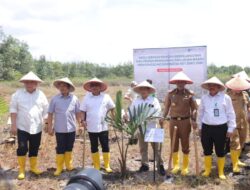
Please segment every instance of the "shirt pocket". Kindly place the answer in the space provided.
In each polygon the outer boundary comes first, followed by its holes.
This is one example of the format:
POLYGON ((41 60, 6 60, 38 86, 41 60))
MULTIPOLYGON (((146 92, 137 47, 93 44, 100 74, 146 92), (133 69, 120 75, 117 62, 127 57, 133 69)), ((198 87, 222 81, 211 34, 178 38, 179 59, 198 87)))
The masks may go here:
POLYGON ((21 99, 21 97, 18 101, 18 108, 21 109, 29 109, 30 107, 30 101, 28 99, 24 98, 21 99))
POLYGON ((62 113, 60 114, 65 113, 66 113, 68 108, 69 108, 69 107, 60 103, 56 103, 55 108, 55 113, 62 113))
POLYGON ((104 111, 104 110, 108 109, 108 101, 105 100, 101 102, 101 104, 100 109, 104 111))
POLYGON ((227 110, 227 104, 225 100, 224 100, 220 103, 222 104, 218 103, 218 109, 220 109, 220 110, 225 112, 226 114, 227 110))
POLYGON ((171 105, 170 103, 171 107, 175 108, 178 104, 178 98, 177 98, 174 96, 173 95, 170 99, 171 101, 171 105))
POLYGON ((34 105, 41 111, 43 110, 43 106, 44 102, 41 100, 36 100, 34 105))
POLYGON ((183 104, 183 105, 188 106, 190 106, 190 98, 192 97, 188 96, 184 96, 182 100, 183 104))
POLYGON ((68 107, 67 112, 74 113, 75 111, 75 103, 71 103, 68 107))

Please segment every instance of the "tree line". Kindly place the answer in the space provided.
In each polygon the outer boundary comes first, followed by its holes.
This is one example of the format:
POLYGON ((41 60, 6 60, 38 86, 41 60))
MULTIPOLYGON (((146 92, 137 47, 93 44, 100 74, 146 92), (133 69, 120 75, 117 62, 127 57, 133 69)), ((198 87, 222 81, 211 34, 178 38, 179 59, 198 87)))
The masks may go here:
MULTIPOLYGON (((15 38, 10 35, 5 35, 0 27, 0 80, 15 80, 20 78, 24 74, 31 70, 37 73, 40 78, 44 80, 48 79, 47 80, 66 76, 72 78, 82 77, 89 78, 95 76, 99 78, 107 78, 124 77, 133 78, 133 66, 132 62, 128 62, 116 65, 115 66, 102 64, 97 64, 89 62, 84 61, 80 62, 72 62, 64 63, 57 61, 52 61, 46 60, 46 56, 41 55, 39 59, 34 59, 30 53, 28 44, 19 40, 15 38)), ((215 75, 223 80, 227 80, 231 75, 240 71, 244 69, 250 75, 250 67, 243 68, 237 65, 225 66, 217 66, 214 64, 210 64, 208 67, 208 77, 215 75)))
POLYGON ((214 64, 210 64, 207 69, 208 75, 208 77, 216 76, 222 80, 224 82, 231 78, 232 75, 237 73, 243 70, 250 76, 250 67, 242 67, 238 65, 222 66, 217 66, 214 64))
POLYGON ((71 78, 84 77, 88 78, 92 77, 105 78, 124 77, 133 78, 133 66, 131 62, 127 62, 113 66, 104 64, 97 64, 89 62, 74 62, 64 63, 57 61, 48 61, 44 55, 41 55, 39 59, 34 59, 30 53, 28 44, 19 40, 15 38, 10 35, 6 36, 0 28, 0 80, 13 80, 18 79, 24 74, 25 74, 31 70, 37 73, 38 76, 42 79, 52 79, 66 76, 71 78))

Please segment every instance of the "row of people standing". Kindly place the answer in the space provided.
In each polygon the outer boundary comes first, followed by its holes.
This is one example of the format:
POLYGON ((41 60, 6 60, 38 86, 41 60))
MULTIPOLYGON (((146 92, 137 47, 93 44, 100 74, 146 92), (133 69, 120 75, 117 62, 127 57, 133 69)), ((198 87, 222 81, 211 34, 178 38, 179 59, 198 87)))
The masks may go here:
POLYGON ((239 158, 242 149, 245 143, 247 134, 247 115, 250 111, 250 104, 248 95, 243 91, 249 89, 250 89, 250 83, 244 78, 240 76, 236 76, 226 83, 226 87, 217 77, 213 77, 206 81, 201 86, 202 88, 208 91, 208 93, 202 96, 199 107, 199 109, 194 99, 194 94, 185 88, 185 84, 192 84, 191 79, 182 72, 175 75, 170 82, 170 84, 176 84, 177 88, 169 92, 165 101, 165 106, 164 117, 168 117, 170 121, 171 141, 173 138, 173 127, 177 126, 176 142, 174 142, 173 164, 174 166, 172 172, 175 174, 180 170, 178 149, 180 138, 183 155, 183 159, 181 172, 182 176, 188 174, 189 155, 189 138, 192 126, 194 130, 198 127, 201 138, 201 142, 203 149, 205 170, 202 175, 207 177, 211 174, 213 147, 217 156, 218 170, 219 179, 226 179, 224 174, 225 156, 226 152, 225 147, 229 144, 234 173, 239 173, 240 171, 239 167, 246 166, 246 164, 241 162, 239 158), (227 95, 224 92, 227 86, 229 93, 227 95))
MULTIPOLYGON (((38 175, 42 172, 37 167, 37 155, 40 144, 43 122, 48 125, 47 130, 50 135, 56 134, 57 145, 56 149, 57 155, 56 157, 57 169, 54 175, 59 176, 63 170, 65 164, 67 170, 72 170, 72 150, 75 138, 76 120, 79 126, 87 128, 90 140, 93 164, 96 169, 100 170, 100 156, 98 148, 99 141, 102 148, 104 163, 104 167, 107 172, 111 172, 108 133, 108 127, 105 121, 105 117, 107 112, 111 111, 112 115, 115 106, 109 95, 102 93, 107 89, 107 85, 98 79, 92 79, 84 84, 84 89, 89 91, 81 104, 76 97, 71 93, 76 89, 71 81, 67 78, 54 81, 54 86, 60 90, 59 95, 54 96, 49 105, 45 96, 41 91, 37 89, 37 85, 42 82, 34 73, 30 72, 19 81, 24 83, 25 88, 13 94, 10 108, 12 124, 11 132, 18 135, 18 147, 17 151, 19 167, 19 172, 18 179, 24 179, 25 175, 25 164, 27 151, 29 152, 30 162, 30 171, 38 175), (54 117, 54 126, 51 124, 54 117)), ((218 160, 219 178, 224 179, 224 173, 225 155, 224 149, 227 138, 232 138, 231 146, 237 148, 232 148, 231 154, 234 165, 234 173, 240 170, 236 167, 245 165, 238 160, 241 147, 239 144, 233 146, 233 142, 238 142, 240 135, 239 129, 237 137, 234 128, 236 127, 234 111, 231 98, 223 93, 225 86, 215 77, 203 83, 202 87, 208 90, 209 94, 203 97, 199 109, 199 115, 197 120, 197 111, 198 107, 194 98, 194 93, 184 87, 193 82, 184 73, 180 72, 175 75, 170 81, 171 84, 176 84, 177 88, 170 91, 166 97, 163 116, 168 118, 170 122, 171 139, 173 139, 173 127, 177 125, 177 135, 174 144, 173 162, 174 166, 172 172, 176 173, 180 170, 178 149, 180 139, 183 155, 183 159, 181 171, 181 175, 187 175, 189 166, 189 137, 192 125, 195 130, 197 127, 197 122, 200 129, 205 158, 205 169, 204 176, 209 176, 211 169, 213 144, 214 144, 218 160)), ((161 112, 159 101, 153 96, 155 89, 152 85, 145 81, 135 86, 132 89, 141 95, 132 101, 132 105, 136 105, 147 103, 154 109, 158 109, 158 113, 161 112)), ((142 164, 139 171, 149 171, 148 163, 147 146, 142 136, 139 141, 142 164)), ((158 146, 154 146, 157 150, 158 171, 161 175, 165 175, 165 171, 164 166, 158 146)), ((147 127, 157 127, 156 123, 149 123, 147 127)), ((243 81, 241 77, 236 77, 237 80, 243 81)), ((244 98, 245 106, 247 98, 244 98)), ((236 81, 229 81, 234 84, 236 81)))
POLYGON ((42 91, 38 89, 38 85, 43 81, 32 72, 30 72, 19 80, 24 84, 24 88, 16 91, 12 96, 10 106, 11 124, 11 133, 17 135, 18 143, 17 153, 19 168, 18 180, 19 178, 21 180, 25 178, 25 169, 27 153, 30 161, 30 171, 39 176, 42 172, 38 167, 37 160, 39 147, 40 147, 42 132, 42 127, 45 126, 44 131, 56 136, 56 170, 53 175, 58 176, 62 173, 65 164, 67 170, 70 171, 74 169, 72 163, 73 159, 72 152, 75 140, 76 130, 76 122, 78 122, 78 126, 81 128, 85 127, 88 131, 90 140, 93 163, 94 167, 99 170, 100 168, 100 156, 98 148, 99 141, 102 147, 102 153, 104 161, 104 167, 107 172, 113 172, 109 165, 110 159, 108 133, 108 127, 105 121, 105 117, 108 111, 113 112, 115 105, 110 96, 104 93, 108 86, 100 80, 95 78, 87 82, 83 86, 85 90, 90 91, 86 95, 81 103, 76 96, 71 93, 76 89, 68 78, 63 78, 55 81, 53 84, 59 90, 59 94, 53 97, 49 104, 46 97, 42 91))
MULTIPOLYGON (((180 170, 182 175, 186 176, 189 172, 189 151, 190 153, 189 139, 192 128, 195 130, 199 127, 199 133, 201 137, 201 143, 203 148, 204 158, 204 167, 205 171, 201 174, 205 177, 207 177, 211 174, 213 148, 217 156, 218 170, 218 175, 220 179, 226 179, 224 174, 225 156, 227 153, 226 149, 228 146, 231 157, 234 173, 240 173, 240 167, 246 166, 246 164, 240 161, 239 158, 247 136, 247 116, 250 112, 250 107, 249 96, 244 90, 250 89, 250 83, 244 77, 236 76, 229 81, 224 85, 217 77, 213 77, 206 81, 201 86, 203 89, 208 91, 208 93, 202 96, 199 107, 197 104, 194 93, 185 87, 188 84, 192 84, 193 82, 187 75, 182 72, 179 72, 168 82, 177 86, 168 93, 165 99, 165 108, 163 114, 163 119, 159 120, 162 126, 165 119, 169 120, 170 133, 171 141, 171 145, 174 144, 173 157, 173 166, 172 173, 177 174, 180 170), (182 155, 182 166, 180 169, 179 158, 179 142, 181 143, 182 155), (177 126, 176 136, 173 139, 174 129, 177 126), (224 93, 226 86, 228 89, 228 94, 224 93), (176 138, 175 142, 172 141, 176 138)), ((147 103, 149 95, 155 92, 155 88, 150 84, 145 81, 132 88, 140 95, 132 103, 134 106, 136 102, 147 103), (144 96, 145 92, 148 96, 144 96)), ((144 141, 144 144, 140 143, 141 154, 142 158, 142 165, 139 171, 149 171, 148 162, 143 158, 147 158, 147 149, 144 141)), ((163 165, 161 161, 161 153, 157 151, 158 163, 159 167, 158 170, 160 174, 164 173, 162 169, 163 165)), ((154 101, 158 100, 154 97, 154 101)))

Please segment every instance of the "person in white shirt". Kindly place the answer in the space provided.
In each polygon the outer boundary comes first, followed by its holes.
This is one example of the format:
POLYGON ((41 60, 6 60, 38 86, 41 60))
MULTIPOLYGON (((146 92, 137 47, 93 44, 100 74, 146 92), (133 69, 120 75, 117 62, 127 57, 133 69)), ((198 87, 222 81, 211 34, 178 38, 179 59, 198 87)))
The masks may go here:
POLYGON ((109 173, 113 171, 110 167, 110 158, 109 139, 108 126, 105 120, 106 115, 110 110, 112 115, 114 115, 114 111, 115 105, 111 98, 108 94, 102 93, 107 89, 107 85, 102 81, 96 78, 93 78, 84 84, 84 89, 90 92, 86 95, 81 103, 80 108, 83 114, 83 118, 82 125, 86 128, 88 132, 91 145, 91 149, 93 164, 95 169, 100 170, 100 156, 98 148, 99 141, 100 142, 102 149, 105 170, 109 173))
POLYGON ((133 101, 134 100, 137 98, 138 94, 134 92, 133 88, 137 85, 137 82, 136 81, 132 81, 130 85, 130 87, 125 94, 124 99, 128 100, 130 105, 133 101))
POLYGON ((236 127, 236 118, 231 98, 223 92, 225 88, 224 84, 216 77, 213 77, 206 81, 202 84, 202 88, 203 88, 209 91, 209 93, 202 96, 198 111, 198 125, 200 130, 202 147, 203 147, 205 157, 204 158, 205 171, 202 175, 206 177, 210 176, 211 170, 212 160, 213 146, 215 146, 215 152, 217 156, 218 172, 220 179, 226 179, 224 174, 225 156, 225 149, 227 142, 232 136, 233 132, 236 127))
POLYGON ((11 123, 11 134, 16 135, 17 133, 18 143, 17 154, 18 158, 19 170, 18 179, 25 179, 25 170, 26 154, 29 153, 30 163, 30 171, 33 173, 38 175, 42 173, 37 167, 37 157, 41 139, 43 125, 47 118, 48 103, 47 98, 41 90, 37 89, 38 85, 43 81, 32 72, 28 73, 19 80, 24 84, 24 89, 20 89, 15 92, 12 96, 10 105, 11 123))
MULTIPOLYGON (((155 88, 150 84, 146 81, 143 81, 135 87, 134 86, 134 91, 140 95, 140 97, 139 97, 133 101, 130 107, 133 108, 130 110, 133 110, 134 106, 136 109, 139 105, 146 104, 152 108, 150 111, 156 116, 160 116, 161 114, 161 107, 159 102, 157 98, 156 98, 150 95, 154 93, 155 93, 155 88)), ((144 141, 144 136, 141 134, 139 134, 139 142, 141 158, 141 166, 139 170, 141 172, 145 172, 149 170, 149 166, 148 161, 149 163, 148 154, 148 143, 144 141)), ((165 174, 165 170, 163 164, 163 162, 159 148, 159 144, 157 143, 151 143, 153 150, 155 149, 157 165, 158 170, 159 174, 164 176, 165 174)), ((148 122, 146 127, 149 128, 156 128, 157 126, 157 122, 158 121, 154 120, 148 122)))

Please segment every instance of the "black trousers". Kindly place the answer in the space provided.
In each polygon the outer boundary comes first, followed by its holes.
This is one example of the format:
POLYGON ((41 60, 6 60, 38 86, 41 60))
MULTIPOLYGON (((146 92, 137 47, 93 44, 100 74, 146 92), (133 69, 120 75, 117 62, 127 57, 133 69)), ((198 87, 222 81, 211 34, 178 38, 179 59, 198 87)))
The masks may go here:
POLYGON ((227 137, 226 137, 228 126, 227 128, 227 124, 218 125, 214 126, 212 125, 208 125, 203 123, 202 125, 201 136, 201 141, 204 152, 204 155, 207 156, 212 155, 213 151, 213 146, 215 146, 215 150, 217 157, 224 157, 226 153, 227 137))
POLYGON ((67 133, 56 133, 56 144, 57 142, 56 153, 59 154, 64 154, 66 152, 71 152, 73 148, 75 140, 75 132, 71 132, 67 133))
POLYGON ((18 129, 17 134, 18 141, 17 156, 26 156, 27 152, 29 152, 29 157, 37 157, 39 148, 40 146, 42 132, 41 132, 37 134, 29 134, 28 132, 24 131, 18 129))
POLYGON ((98 149, 98 145, 99 145, 98 141, 99 139, 102 148, 102 152, 109 152, 109 135, 108 131, 103 131, 99 133, 93 133, 89 132, 89 137, 91 145, 91 152, 94 153, 98 152, 99 151, 98 149))

